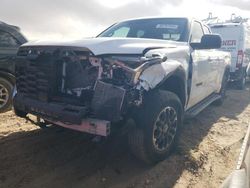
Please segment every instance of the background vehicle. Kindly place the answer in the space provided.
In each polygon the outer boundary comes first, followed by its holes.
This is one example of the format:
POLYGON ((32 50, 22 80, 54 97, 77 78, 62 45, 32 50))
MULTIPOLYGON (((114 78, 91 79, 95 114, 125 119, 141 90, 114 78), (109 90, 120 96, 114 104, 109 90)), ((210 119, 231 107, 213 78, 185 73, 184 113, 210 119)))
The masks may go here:
POLYGON ((248 78, 250 78, 250 63, 247 68, 247 72, 246 70, 248 78))
POLYGON ((28 113, 36 115, 44 120, 64 127, 97 135, 107 136, 118 128, 118 123, 123 121, 123 126, 128 126, 129 143, 134 154, 139 158, 147 162, 152 163, 165 159, 174 147, 180 127, 185 116, 191 117, 196 115, 211 103, 221 104, 224 98, 229 74, 230 53, 214 50, 221 47, 221 36, 211 34, 209 27, 196 20, 190 20, 186 18, 149 18, 142 19, 130 20, 118 23, 107 29, 96 38, 64 43, 55 43, 39 42, 27 43, 20 47, 17 56, 16 70, 17 84, 17 93, 14 99, 14 108, 17 115, 24 118, 28 113))
MULTIPOLYGON (((246 61, 250 62, 250 46, 246 51, 246 61)), ((246 73, 249 80, 250 78, 250 64, 249 62, 247 68, 246 73)))
POLYGON ((14 70, 14 59, 16 55, 19 46, 27 41, 24 36, 20 33, 20 29, 18 27, 6 24, 7 23, 0 22, 0 113, 9 110, 11 106, 12 102, 12 95, 13 87, 15 83, 14 70))
POLYGON ((245 88, 246 76, 246 70, 249 63, 249 57, 248 59, 246 50, 250 47, 250 41, 248 40, 250 36, 250 33, 248 29, 248 25, 246 23, 247 19, 243 19, 240 17, 235 17, 233 14, 231 20, 229 20, 225 22, 212 23, 210 22, 209 26, 210 26, 213 33, 217 33, 221 35, 223 41, 222 42, 222 50, 232 53, 231 54, 230 81, 235 81, 239 89, 243 89, 245 88))

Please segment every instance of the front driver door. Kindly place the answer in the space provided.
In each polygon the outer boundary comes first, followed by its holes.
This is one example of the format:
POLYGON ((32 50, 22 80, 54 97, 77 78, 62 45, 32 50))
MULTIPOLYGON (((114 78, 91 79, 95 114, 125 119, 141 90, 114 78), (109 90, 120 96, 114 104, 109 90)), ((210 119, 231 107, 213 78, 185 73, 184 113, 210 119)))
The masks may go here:
MULTIPOLYGON (((195 105, 207 97, 212 93, 212 87, 210 87, 210 68, 211 68, 208 62, 209 58, 209 54, 207 50, 197 49, 193 50, 192 50, 191 54, 192 60, 192 68, 193 66, 192 79, 190 96, 189 100, 188 107, 189 108, 195 105)), ((199 22, 195 21, 194 21, 192 25, 191 33, 190 38, 190 43, 200 43, 201 39, 204 34, 202 26, 199 22)))

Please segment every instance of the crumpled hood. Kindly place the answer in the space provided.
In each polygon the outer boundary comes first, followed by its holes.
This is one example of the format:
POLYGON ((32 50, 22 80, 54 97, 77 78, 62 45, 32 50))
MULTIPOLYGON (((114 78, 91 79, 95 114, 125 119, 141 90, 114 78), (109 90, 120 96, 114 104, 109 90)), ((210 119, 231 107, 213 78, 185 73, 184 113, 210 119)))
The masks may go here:
POLYGON ((101 38, 92 38, 81 40, 74 41, 60 42, 56 42, 38 41, 25 43, 23 46, 29 47, 36 46, 47 46, 68 47, 81 47, 89 49, 94 55, 113 54, 142 54, 146 49, 165 48, 175 48, 176 46, 181 44, 181 42, 168 41, 164 40, 149 39, 133 38, 117 38, 103 37, 101 38))

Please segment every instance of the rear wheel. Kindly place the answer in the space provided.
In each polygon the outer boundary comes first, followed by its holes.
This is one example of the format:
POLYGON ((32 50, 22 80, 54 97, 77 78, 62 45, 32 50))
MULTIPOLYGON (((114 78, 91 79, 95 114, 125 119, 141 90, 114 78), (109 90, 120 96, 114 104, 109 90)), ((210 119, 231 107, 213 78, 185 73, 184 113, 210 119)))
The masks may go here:
POLYGON ((246 75, 243 75, 241 79, 237 81, 236 82, 237 89, 242 90, 246 89, 245 88, 246 80, 246 75))
POLYGON ((174 93, 166 91, 156 91, 145 99, 145 104, 140 110, 135 118, 137 126, 129 135, 129 144, 131 149, 135 156, 147 163, 155 163, 165 159, 170 153, 175 145, 178 134, 179 129, 182 123, 183 115, 182 105, 178 97, 174 93))
POLYGON ((7 111, 11 109, 12 101, 12 97, 13 85, 7 80, 3 78, 0 78, 0 113, 6 112, 7 111))

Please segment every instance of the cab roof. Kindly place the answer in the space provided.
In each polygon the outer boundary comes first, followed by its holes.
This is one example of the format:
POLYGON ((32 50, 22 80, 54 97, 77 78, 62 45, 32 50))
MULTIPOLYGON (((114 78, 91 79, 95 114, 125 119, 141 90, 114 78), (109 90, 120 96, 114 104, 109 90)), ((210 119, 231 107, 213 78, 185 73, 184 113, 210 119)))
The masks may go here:
POLYGON ((26 42, 27 42, 27 39, 23 36, 25 35, 21 34, 20 29, 19 27, 5 23, 5 22, 0 21, 0 30, 4 31, 9 33, 19 40, 22 44, 26 42))
POLYGON ((158 19, 185 19, 190 22, 190 21, 195 20, 199 20, 194 18, 188 17, 171 17, 157 16, 152 16, 150 17, 140 17, 127 19, 119 21, 118 22, 118 23, 123 22, 137 20, 143 20, 158 19))
POLYGON ((7 27, 20 31, 20 28, 16 26, 8 24, 4 22, 0 21, 0 27, 7 27))

